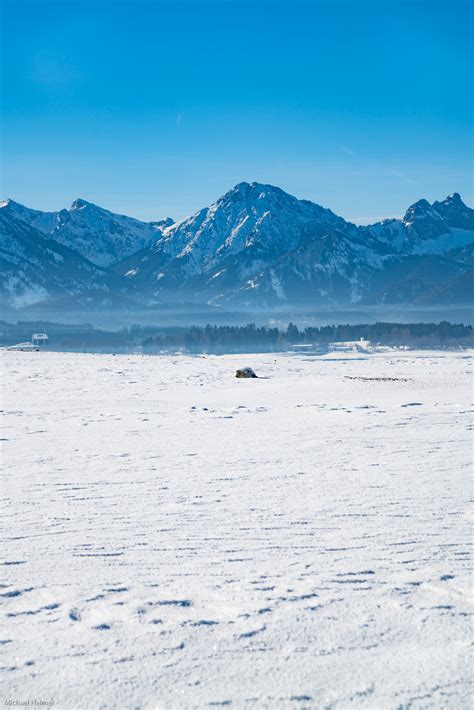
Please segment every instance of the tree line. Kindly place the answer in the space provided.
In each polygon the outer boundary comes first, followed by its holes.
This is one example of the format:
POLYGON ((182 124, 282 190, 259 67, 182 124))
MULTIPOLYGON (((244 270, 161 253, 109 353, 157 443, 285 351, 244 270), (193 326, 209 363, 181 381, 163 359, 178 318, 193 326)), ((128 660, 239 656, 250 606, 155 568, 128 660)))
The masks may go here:
POLYGON ((203 327, 194 326, 174 332, 158 332, 145 338, 142 343, 145 352, 159 352, 180 350, 191 353, 272 352, 284 351, 293 345, 324 345, 335 342, 357 341, 361 338, 380 345, 422 347, 457 346, 474 347, 474 335, 472 326, 443 321, 439 323, 410 323, 406 324, 378 322, 374 324, 313 326, 300 329, 291 322, 285 330, 275 327, 257 326, 253 323, 243 326, 227 326, 207 325, 203 327))

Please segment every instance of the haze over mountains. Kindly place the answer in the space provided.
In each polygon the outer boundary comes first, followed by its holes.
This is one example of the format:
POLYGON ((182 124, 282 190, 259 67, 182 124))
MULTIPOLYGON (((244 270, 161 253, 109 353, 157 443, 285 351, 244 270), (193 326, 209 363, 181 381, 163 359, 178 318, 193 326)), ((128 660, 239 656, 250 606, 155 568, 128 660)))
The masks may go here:
POLYGON ((70 208, 51 213, 34 210, 9 200, 0 203, 0 296, 3 304, 18 309, 35 304, 57 304, 63 308, 80 305, 89 309, 137 308, 160 304, 190 302, 240 308, 274 308, 293 305, 311 306, 389 304, 435 305, 470 304, 473 300, 474 246, 474 210, 466 206, 457 192, 432 204, 423 199, 410 206, 402 219, 388 219, 369 226, 357 226, 310 201, 297 199, 275 186, 244 182, 237 185, 214 203, 176 224, 169 218, 149 223, 113 213, 79 198, 70 208))

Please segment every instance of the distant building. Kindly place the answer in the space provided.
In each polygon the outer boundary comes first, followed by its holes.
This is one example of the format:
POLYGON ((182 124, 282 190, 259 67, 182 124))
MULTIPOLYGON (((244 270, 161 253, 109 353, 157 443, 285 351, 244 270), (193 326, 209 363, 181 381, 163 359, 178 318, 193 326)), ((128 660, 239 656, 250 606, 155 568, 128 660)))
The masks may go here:
POLYGON ((38 351, 39 347, 30 342, 22 342, 24 343, 19 343, 14 345, 8 346, 5 349, 9 351, 38 351))
POLYGON ((309 351, 314 349, 315 345, 311 343, 307 344, 294 344, 291 346, 293 350, 301 352, 309 351))
POLYGON ((360 340, 354 341, 343 341, 327 343, 309 343, 293 344, 291 348, 293 352, 312 354, 324 354, 329 351, 350 352, 367 352, 372 349, 371 342, 360 337, 360 340))
POLYGON ((34 333, 32 336, 31 341, 33 345, 38 346, 42 346, 46 345, 49 339, 47 334, 43 332, 44 333, 34 333))
POLYGON ((293 352, 297 352, 301 354, 305 354, 318 355, 326 353, 328 349, 327 345, 323 344, 313 343, 305 343, 303 344, 292 344, 291 348, 293 352))
POLYGON ((31 342, 24 342, 9 346, 5 348, 6 350, 25 351, 39 351, 40 347, 46 345, 49 339, 47 334, 43 332, 44 333, 34 333, 31 338, 31 342))
POLYGON ((336 351, 351 352, 357 352, 361 351, 364 352, 368 351, 371 345, 370 340, 364 340, 362 337, 357 341, 335 342, 329 343, 329 349, 336 351))

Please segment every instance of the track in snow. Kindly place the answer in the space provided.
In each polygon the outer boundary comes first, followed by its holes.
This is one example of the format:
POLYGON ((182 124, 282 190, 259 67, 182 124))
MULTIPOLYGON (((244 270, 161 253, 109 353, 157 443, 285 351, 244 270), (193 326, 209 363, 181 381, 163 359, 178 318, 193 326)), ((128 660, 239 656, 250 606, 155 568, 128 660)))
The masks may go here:
POLYGON ((211 357, 162 357, 3 352, 2 357, 4 427, 2 437, 4 472, 3 494, 2 689, 5 700, 54 700, 56 708, 194 708, 228 706, 234 708, 470 708, 470 665, 469 548, 472 532, 466 507, 472 489, 469 353, 414 352, 318 357, 267 355, 211 357), (235 380, 235 368, 249 365, 268 379, 235 380))

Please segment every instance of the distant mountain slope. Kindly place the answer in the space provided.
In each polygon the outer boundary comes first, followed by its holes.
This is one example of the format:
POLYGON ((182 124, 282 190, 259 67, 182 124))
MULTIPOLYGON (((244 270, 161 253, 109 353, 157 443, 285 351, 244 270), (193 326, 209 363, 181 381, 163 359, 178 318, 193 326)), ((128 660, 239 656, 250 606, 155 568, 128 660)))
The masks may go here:
POLYGON ((33 262, 38 273, 46 272, 51 277, 35 280, 33 269, 28 270, 30 287, 15 289, 14 284, 24 280, 25 271, 20 258, 13 264, 7 259, 3 268, 4 292, 17 302, 23 292, 31 299, 57 299, 57 290, 63 288, 62 303, 66 303, 64 292, 75 296, 78 288, 69 288, 73 262, 85 272, 96 269, 90 279, 79 279, 83 290, 96 295, 97 308, 103 301, 95 279, 107 280, 108 288, 120 288, 122 302, 138 298, 143 304, 192 302, 235 307, 271 307, 295 304, 312 306, 327 305, 398 303, 469 303, 473 302, 472 271, 474 264, 474 211, 463 203, 458 192, 431 204, 423 198, 409 207, 402 219, 389 219, 364 227, 354 225, 321 206, 307 200, 300 200, 271 185, 244 182, 237 185, 214 203, 178 223, 167 220, 149 223, 118 215, 83 200, 76 200, 70 210, 48 213, 30 209, 10 200, 0 204, 0 214, 11 239, 26 240, 25 233, 18 226, 31 229, 28 246, 33 255, 24 254, 25 263, 33 262), (51 253, 57 254, 58 245, 68 248, 70 266, 53 268, 51 253), (48 238, 55 246, 44 246, 48 238))
POLYGON ((26 222, 60 243, 73 249, 100 266, 108 266, 122 260, 141 249, 147 244, 161 236, 163 229, 171 225, 174 220, 168 219, 156 222, 146 223, 127 216, 119 215, 81 199, 74 201, 69 210, 64 209, 57 212, 42 212, 30 209, 11 200, 0 203, 0 211, 16 219, 26 222))
MULTIPOLYGON (((118 271, 155 296, 175 298, 186 293, 186 297, 203 298, 211 302, 269 306, 285 303, 335 304, 365 302, 376 295, 383 300, 419 297, 425 288, 432 288, 434 279, 440 284, 454 276, 451 268, 442 269, 442 257, 458 249, 466 250, 474 241, 474 210, 466 207, 457 193, 432 205, 423 199, 410 207, 402 220, 388 220, 366 227, 357 227, 326 209, 307 200, 299 200, 270 185, 241 183, 208 208, 203 209, 191 217, 166 229, 158 240, 116 267, 118 271), (436 259, 416 260, 428 270, 415 286, 408 287, 414 254, 440 257, 436 259), (394 274, 398 274, 400 281, 394 283, 394 274)), ((463 273, 469 265, 461 262, 455 273, 463 273)))
POLYGON ((4 302, 16 307, 20 307, 48 299, 65 297, 93 288, 108 294, 111 298, 114 293, 125 292, 128 284, 119 276, 103 269, 89 261, 73 250, 47 237, 36 228, 25 222, 5 214, 0 209, 0 297, 4 302))
POLYGON ((434 284, 424 290, 418 297, 413 300, 413 303, 417 305, 435 305, 439 304, 450 305, 454 305, 467 302, 474 303, 474 269, 469 270, 457 275, 450 279, 437 284, 434 284))
MULTIPOLYGON (((268 307, 286 303, 303 304, 311 302, 330 304, 359 302, 378 271, 382 268, 386 257, 384 249, 369 240, 365 243, 358 233, 347 232, 343 223, 340 230, 325 223, 321 223, 314 226, 310 235, 302 239, 294 249, 282 255, 234 290, 230 298, 236 303, 243 302, 249 305, 264 302, 268 307)), ((217 301, 226 300, 230 297, 226 294, 215 297, 217 301)))
MULTIPOLYGON (((383 270, 376 274, 371 283, 370 288, 362 299, 362 303, 379 304, 387 304, 420 303, 424 301, 425 293, 435 293, 434 289, 438 287, 441 294, 447 282, 452 282, 464 276, 470 268, 447 257, 440 255, 399 254, 391 257, 385 261, 383 270)), ((467 290, 458 303, 468 303, 471 295, 467 290)), ((428 297, 425 302, 432 301, 428 297)))

